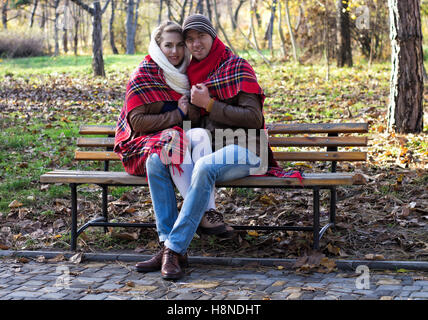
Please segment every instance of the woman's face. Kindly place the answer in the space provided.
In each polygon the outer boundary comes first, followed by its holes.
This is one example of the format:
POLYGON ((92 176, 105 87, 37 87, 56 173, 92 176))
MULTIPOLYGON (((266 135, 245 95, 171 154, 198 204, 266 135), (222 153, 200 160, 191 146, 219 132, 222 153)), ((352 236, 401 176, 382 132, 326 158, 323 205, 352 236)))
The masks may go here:
POLYGON ((177 32, 164 32, 161 37, 160 48, 169 61, 172 65, 176 66, 180 65, 184 58, 185 52, 185 44, 183 38, 181 34, 177 32))
POLYGON ((192 29, 187 32, 185 41, 186 45, 193 57, 200 61, 207 57, 211 49, 213 43, 213 39, 207 32, 202 32, 192 29))

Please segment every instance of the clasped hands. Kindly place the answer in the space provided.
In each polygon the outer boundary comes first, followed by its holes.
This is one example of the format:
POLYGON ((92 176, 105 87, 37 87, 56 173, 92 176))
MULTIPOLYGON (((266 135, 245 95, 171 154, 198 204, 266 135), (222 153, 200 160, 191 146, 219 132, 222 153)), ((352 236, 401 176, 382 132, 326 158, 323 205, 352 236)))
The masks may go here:
MULTIPOLYGON (((203 84, 197 84, 192 86, 190 93, 190 100, 192 104, 203 109, 206 109, 208 105, 211 98, 209 94, 208 88, 203 84)), ((179 100, 178 102, 178 106, 184 114, 188 114, 189 103, 189 99, 187 96, 183 95, 179 100)))

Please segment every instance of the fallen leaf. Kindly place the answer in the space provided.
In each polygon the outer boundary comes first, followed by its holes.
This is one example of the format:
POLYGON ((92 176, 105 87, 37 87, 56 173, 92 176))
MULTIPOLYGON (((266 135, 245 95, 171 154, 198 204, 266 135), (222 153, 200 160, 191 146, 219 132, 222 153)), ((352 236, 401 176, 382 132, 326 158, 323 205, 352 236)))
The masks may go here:
POLYGON ((81 252, 76 254, 71 257, 70 257, 69 261, 73 263, 78 264, 82 261, 83 253, 81 252))
POLYGON ((59 254, 53 258, 46 260, 49 262, 58 262, 65 261, 66 259, 64 255, 63 254, 59 254))
POLYGON ((30 259, 29 259, 25 257, 20 257, 16 260, 21 263, 26 263, 30 262, 30 259))
POLYGON ((200 281, 202 282, 195 282, 187 283, 182 285, 183 288, 188 288, 205 289, 214 288, 218 286, 219 284, 220 283, 216 281, 212 282, 204 281, 200 281))
POLYGON ((379 254, 366 254, 365 257, 365 259, 370 260, 383 260, 385 259, 383 255, 379 254))
POLYGON ((17 208, 23 206, 23 203, 20 202, 16 200, 14 200, 7 206, 10 208, 17 208))
POLYGON ((259 235, 260 234, 256 231, 252 230, 248 231, 247 230, 247 234, 251 236, 258 237, 259 235))

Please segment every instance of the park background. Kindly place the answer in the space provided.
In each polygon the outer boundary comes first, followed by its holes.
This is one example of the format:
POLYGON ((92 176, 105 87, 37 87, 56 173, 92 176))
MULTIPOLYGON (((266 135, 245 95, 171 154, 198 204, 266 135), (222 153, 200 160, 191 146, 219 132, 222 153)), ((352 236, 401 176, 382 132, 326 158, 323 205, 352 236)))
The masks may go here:
MULTIPOLYGON (((392 11, 401 10, 396 1, 270 0, 187 0, 141 1, 2 0, 0 34, 0 249, 32 250, 37 249, 69 249, 70 231, 70 193, 67 185, 44 185, 39 182, 40 174, 55 169, 100 169, 100 164, 74 162, 75 139, 82 124, 115 124, 123 102, 126 84, 131 73, 146 55, 151 31, 163 20, 170 19, 179 23, 190 13, 202 13, 211 19, 223 41, 252 64, 267 97, 264 108, 267 123, 369 122, 368 163, 339 164, 338 171, 359 171, 368 177, 368 185, 338 188, 338 222, 336 228, 328 231, 321 241, 321 251, 329 257, 344 258, 426 260, 428 256, 428 144, 427 93, 424 86, 419 100, 412 90, 408 90, 416 102, 409 107, 423 113, 423 118, 412 129, 395 126, 390 111, 392 89, 396 88, 391 75, 402 69, 395 69, 391 19, 392 11)), ((266 189, 222 189, 217 192, 217 206, 231 224, 311 224, 311 191, 266 189)), ((261 232, 249 231, 233 241, 224 241, 214 238, 194 239, 189 254, 212 256, 299 257, 311 248, 311 235, 303 232, 261 232)), ((110 228, 106 234, 101 228, 91 228, 79 236, 80 250, 125 250, 137 252, 154 252, 157 248, 156 230, 110 228)), ((112 187, 109 199, 109 210, 116 221, 148 222, 154 219, 148 188, 112 187)), ((424 36, 428 34, 428 1, 405 0, 415 19, 402 29, 416 29, 412 45, 422 50, 419 60, 408 61, 417 74, 424 74, 428 50, 428 42, 424 36)), ((100 212, 100 187, 85 184, 79 191, 79 224, 100 212)), ((310 172, 324 170, 321 163, 290 163, 282 165, 310 172)), ((327 193, 322 195, 323 204, 328 205, 327 193)), ((111 170, 122 170, 119 163, 111 170)), ((421 85, 410 83, 409 88, 421 85)))

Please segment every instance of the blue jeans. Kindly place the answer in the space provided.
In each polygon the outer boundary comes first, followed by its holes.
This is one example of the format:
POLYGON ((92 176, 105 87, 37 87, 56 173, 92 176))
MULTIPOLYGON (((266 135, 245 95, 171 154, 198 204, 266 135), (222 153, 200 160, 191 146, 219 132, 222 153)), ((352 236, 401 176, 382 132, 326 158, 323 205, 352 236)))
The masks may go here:
POLYGON ((156 223, 159 239, 165 246, 174 251, 181 254, 185 253, 197 229, 209 202, 210 194, 215 186, 215 182, 223 182, 245 177, 250 174, 250 169, 260 167, 260 158, 252 152, 237 145, 229 145, 199 159, 195 164, 188 193, 184 200, 180 213, 178 213, 173 182, 171 178, 169 168, 162 162, 157 154, 150 155, 146 162, 147 177, 156 219, 156 223))

